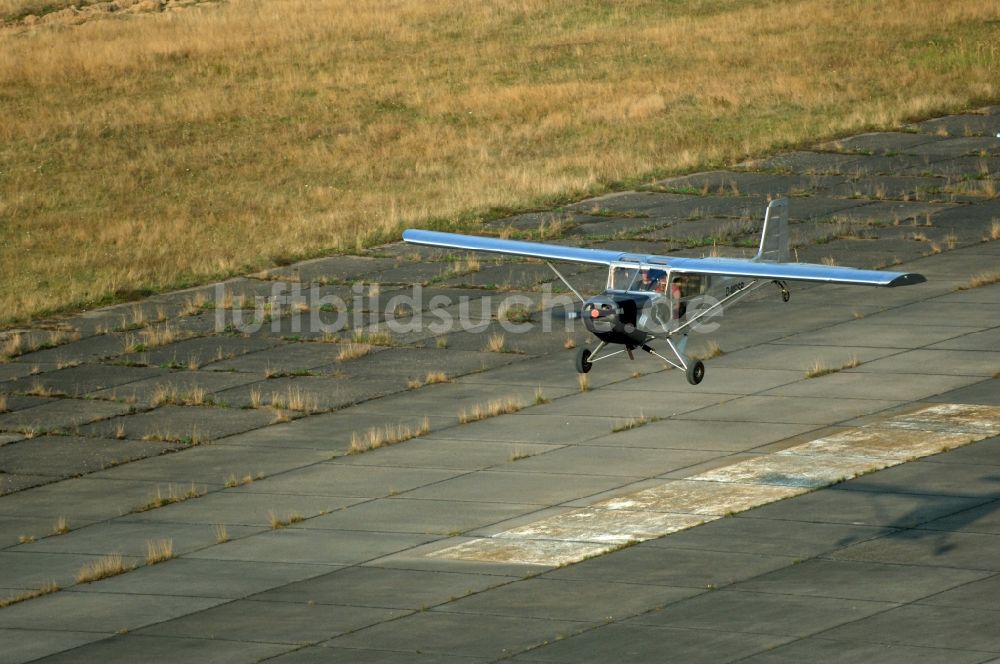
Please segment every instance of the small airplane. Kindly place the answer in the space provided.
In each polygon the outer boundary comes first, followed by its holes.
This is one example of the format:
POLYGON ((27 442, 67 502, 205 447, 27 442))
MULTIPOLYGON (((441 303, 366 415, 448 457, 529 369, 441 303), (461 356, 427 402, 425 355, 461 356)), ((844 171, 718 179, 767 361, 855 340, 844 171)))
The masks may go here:
POLYGON ((790 297, 787 281, 892 287, 922 283, 927 280, 920 274, 867 270, 848 267, 789 262, 788 199, 776 199, 767 205, 759 250, 752 259, 669 257, 474 236, 415 229, 406 230, 402 237, 407 243, 451 249, 498 253, 544 260, 554 273, 582 301, 582 309, 571 316, 582 318, 588 331, 594 334, 599 342, 594 349, 579 348, 575 360, 577 372, 588 373, 594 362, 622 353, 633 359, 633 350, 640 349, 685 372, 689 384, 698 385, 705 375, 704 363, 684 355, 688 333, 695 326, 758 289, 772 283, 778 287, 785 303, 790 297), (609 268, 606 289, 598 295, 585 299, 553 265, 551 261, 605 265, 609 268), (649 344, 656 340, 666 341, 671 357, 656 352, 649 344), (608 345, 621 345, 625 348, 597 356, 608 345))

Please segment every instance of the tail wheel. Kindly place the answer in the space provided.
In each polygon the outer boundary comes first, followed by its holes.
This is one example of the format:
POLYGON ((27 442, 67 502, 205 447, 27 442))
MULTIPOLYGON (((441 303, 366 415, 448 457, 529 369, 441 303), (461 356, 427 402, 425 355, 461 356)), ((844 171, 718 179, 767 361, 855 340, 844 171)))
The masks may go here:
POLYGON ((586 348, 580 348, 576 354, 575 359, 575 365, 578 373, 585 374, 591 370, 592 366, 592 362, 588 361, 591 355, 591 351, 586 348))
POLYGON ((693 385, 697 385, 703 380, 705 373, 705 368, 703 362, 699 360, 688 364, 686 375, 688 382, 693 385))

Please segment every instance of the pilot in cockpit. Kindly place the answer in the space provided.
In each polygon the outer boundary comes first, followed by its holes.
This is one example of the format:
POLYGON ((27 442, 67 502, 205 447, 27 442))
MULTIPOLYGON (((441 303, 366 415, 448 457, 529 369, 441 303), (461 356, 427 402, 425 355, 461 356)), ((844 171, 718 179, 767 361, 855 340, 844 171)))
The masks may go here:
POLYGON ((666 275, 662 270, 642 269, 640 273, 640 279, 636 285, 636 290, 651 292, 664 292, 665 288, 664 280, 666 275))

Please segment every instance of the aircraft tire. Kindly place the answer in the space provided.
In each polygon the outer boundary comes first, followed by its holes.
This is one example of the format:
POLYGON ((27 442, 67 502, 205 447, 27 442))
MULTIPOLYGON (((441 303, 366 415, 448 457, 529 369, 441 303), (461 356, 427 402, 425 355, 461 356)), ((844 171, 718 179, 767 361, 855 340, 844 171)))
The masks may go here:
POLYGON ((575 363, 578 373, 585 374, 590 371, 592 367, 592 363, 588 361, 592 351, 586 348, 580 348, 576 354, 575 359, 575 363))
POLYGON ((686 375, 688 382, 692 385, 697 385, 703 380, 705 372, 705 368, 702 361, 698 360, 688 364, 686 375))

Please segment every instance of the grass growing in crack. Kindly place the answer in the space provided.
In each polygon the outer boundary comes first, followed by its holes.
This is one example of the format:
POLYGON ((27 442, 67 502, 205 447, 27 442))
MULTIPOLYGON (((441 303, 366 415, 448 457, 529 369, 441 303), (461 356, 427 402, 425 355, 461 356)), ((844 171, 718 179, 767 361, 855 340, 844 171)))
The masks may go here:
POLYGON ((134 569, 134 565, 126 563, 121 553, 113 553, 102 557, 96 560, 86 563, 78 572, 75 579, 78 584, 88 583, 102 579, 122 574, 134 569))
POLYGON ((657 421, 660 419, 656 417, 648 417, 641 414, 637 417, 632 417, 626 420, 618 420, 612 429, 612 433, 616 433, 641 427, 648 423, 657 421))
POLYGON ((226 479, 224 485, 227 488, 233 488, 253 483, 253 482, 264 479, 265 476, 262 472, 258 472, 255 476, 248 473, 238 479, 236 473, 230 473, 226 479))
POLYGON ((296 386, 289 386, 284 393, 272 392, 270 405, 276 409, 307 413, 312 413, 319 410, 319 405, 317 397, 312 394, 306 393, 300 388, 296 386))
POLYGON ((444 372, 436 371, 429 371, 422 382, 420 379, 412 379, 408 380, 407 385, 408 389, 417 389, 425 385, 449 382, 451 381, 444 372))
POLYGON ((839 367, 833 367, 829 366, 822 360, 817 360, 806 370, 806 378, 814 378, 838 372, 845 369, 855 368, 862 363, 856 355, 852 355, 848 360, 839 367))
POLYGON ((165 495, 163 491, 158 485, 155 493, 144 503, 134 508, 133 512, 144 512, 159 508, 167 505, 181 502, 202 496, 208 492, 204 489, 198 490, 193 482, 192 482, 189 488, 182 493, 174 484, 169 484, 165 495))
POLYGON ((32 543, 36 541, 35 535, 20 535, 18 539, 19 543, 24 544, 32 543))
POLYGON ((396 444, 425 435, 430 431, 429 418, 424 417, 419 426, 415 428, 403 424, 389 425, 381 428, 373 427, 369 429, 363 434, 356 432, 352 433, 351 443, 348 454, 357 454, 366 452, 370 450, 396 444))
POLYGON ((581 392, 588 392, 590 388, 589 383, 589 377, 585 374, 578 374, 578 380, 579 388, 581 392))
POLYGON ((371 345, 364 343, 351 342, 343 344, 337 356, 337 361, 342 362, 360 358, 368 354, 372 351, 371 345))
POLYGON ((511 452, 509 458, 509 462, 515 462, 532 456, 532 454, 525 452, 520 446, 515 446, 511 452))
POLYGON ((508 397, 489 401, 484 404, 477 404, 473 406, 468 410, 463 410, 459 415, 459 422, 463 424, 490 418, 505 414, 509 414, 520 411, 523 407, 519 400, 514 397, 508 397))
POLYGON ((351 341, 355 344, 374 346, 392 346, 392 337, 390 333, 383 331, 366 331, 359 329, 354 329, 351 341))
POLYGON ((576 340, 572 337, 566 337, 563 344, 564 349, 574 349, 576 346, 576 340))
POLYGON ((294 511, 288 513, 285 518, 281 518, 274 510, 269 510, 268 515, 268 520, 269 524, 272 529, 280 529, 288 526, 289 525, 303 521, 305 518, 301 513, 294 511))
POLYGON ((215 540, 217 544, 221 544, 229 541, 229 537, 227 529, 224 524, 216 524, 214 528, 215 540))
POLYGON ((47 386, 36 380, 25 394, 29 396, 48 397, 65 397, 66 393, 60 390, 47 386))
POLYGON ((39 588, 34 590, 30 590, 11 596, 0 599, 0 608, 4 608, 8 606, 32 599, 56 592, 60 590, 59 585, 54 580, 45 583, 39 588))
POLYGON ((172 383, 166 383, 156 385, 150 399, 150 407, 156 407, 167 404, 191 406, 192 405, 212 405, 214 401, 207 394, 204 388, 196 385, 183 389, 172 383))
POLYGON ((173 539, 160 539, 158 540, 147 540, 145 561, 146 565, 153 565, 173 558, 173 539))
POLYGON ((500 353, 506 351, 505 344, 505 336, 502 334, 492 334, 487 341, 484 350, 489 352, 500 353))
POLYGON ((1000 282, 1000 270, 983 272, 973 276, 967 283, 959 287, 959 290, 964 290, 973 289, 1000 282))
POLYGON ((8 412, 8 398, 6 394, 0 394, 0 413, 8 412))
POLYGON ((718 342, 712 340, 707 343, 705 350, 700 353, 692 355, 692 358, 698 360, 706 360, 718 357, 724 355, 724 352, 718 342))
POLYGON ((540 386, 536 388, 534 396, 534 405, 541 405, 545 404, 550 403, 551 400, 545 396, 540 386))
POLYGON ((60 535, 65 534, 70 531, 67 519, 63 516, 59 516, 53 526, 51 535, 60 535))

